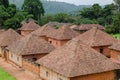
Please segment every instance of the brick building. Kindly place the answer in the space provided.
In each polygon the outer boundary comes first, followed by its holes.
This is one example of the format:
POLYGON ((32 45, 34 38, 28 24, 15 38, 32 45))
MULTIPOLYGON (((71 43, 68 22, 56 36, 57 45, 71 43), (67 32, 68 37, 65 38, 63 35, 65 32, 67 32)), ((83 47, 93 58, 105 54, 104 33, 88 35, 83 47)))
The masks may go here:
POLYGON ((46 25, 43 26, 31 33, 35 35, 36 35, 45 40, 48 41, 48 39, 47 35, 50 34, 54 33, 56 29, 50 26, 46 25))
POLYGON ((40 26, 37 24, 32 20, 30 21, 28 22, 30 23, 24 23, 20 29, 18 30, 20 30, 20 34, 24 36, 28 35, 29 34, 39 28, 40 26))
POLYGON ((53 45, 56 47, 59 47, 63 45, 70 40, 75 37, 79 35, 80 34, 72 30, 69 26, 65 25, 63 26, 51 34, 48 35, 48 41, 53 45))
POLYGON ((82 24, 78 26, 77 26, 74 28, 73 29, 81 33, 83 33, 95 27, 101 30, 105 30, 106 29, 102 26, 98 24, 82 24))
POLYGON ((111 59, 117 61, 119 64, 120 62, 120 40, 119 42, 109 47, 110 49, 111 59))
POLYGON ((0 54, 1 56, 6 58, 8 54, 5 54, 5 48, 12 44, 13 43, 21 38, 22 38, 22 36, 18 34, 18 33, 11 29, 10 29, 6 31, 4 31, 4 32, 0 34, 0 54))
POLYGON ((42 58, 36 61, 36 63, 40 64, 40 77, 44 80, 116 80, 116 73, 115 71, 120 68, 120 66, 115 63, 114 63, 109 59, 104 56, 95 50, 84 44, 81 40, 73 39, 61 47, 60 47, 53 51, 49 54, 42 58))
POLYGON ((82 40, 84 43, 93 48, 99 52, 105 55, 106 56, 110 57, 110 49, 107 47, 109 47, 115 43, 119 41, 113 37, 105 32, 100 30, 97 28, 92 28, 92 29, 84 33, 77 37, 75 38, 82 40))
POLYGON ((51 52, 54 48, 51 44, 44 40, 39 38, 40 37, 31 34, 27 36, 22 38, 14 43, 8 47, 9 53, 9 60, 14 63, 20 66, 22 66, 22 62, 24 58, 25 59, 32 61, 35 61, 46 55, 51 52))

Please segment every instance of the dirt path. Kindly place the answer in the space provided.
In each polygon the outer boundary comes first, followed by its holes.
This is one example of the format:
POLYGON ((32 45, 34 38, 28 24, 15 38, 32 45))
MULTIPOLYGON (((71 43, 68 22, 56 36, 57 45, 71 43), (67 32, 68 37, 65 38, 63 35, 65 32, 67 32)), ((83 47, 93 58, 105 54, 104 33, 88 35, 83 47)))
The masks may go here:
POLYGON ((24 70, 21 68, 20 68, 17 66, 13 64, 7 63, 4 59, 0 57, 0 67, 1 67, 7 71, 8 72, 15 77, 16 77, 17 80, 40 80, 42 79, 38 79, 40 78, 36 75, 30 72, 31 71, 24 70))

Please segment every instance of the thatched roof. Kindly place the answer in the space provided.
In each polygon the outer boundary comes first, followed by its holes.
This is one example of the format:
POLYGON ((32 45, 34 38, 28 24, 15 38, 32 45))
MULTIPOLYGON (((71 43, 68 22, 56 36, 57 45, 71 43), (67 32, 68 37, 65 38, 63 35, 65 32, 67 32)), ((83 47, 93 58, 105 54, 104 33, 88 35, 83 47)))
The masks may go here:
POLYGON ((96 24, 81 24, 81 25, 74 28, 74 29, 79 30, 89 30, 93 28, 94 27, 95 27, 101 30, 105 30, 105 29, 102 25, 96 24))
POLYGON ((83 43, 79 40, 74 39, 70 41, 63 46, 53 51, 49 54, 42 58, 36 61, 36 63, 37 63, 52 70, 53 71, 54 71, 67 77, 73 77, 78 76, 91 74, 104 72, 114 70, 120 68, 117 64, 113 63, 110 59, 106 58, 106 57, 95 50, 89 47, 83 43))
POLYGON ((120 41, 117 43, 116 43, 109 47, 111 49, 115 50, 120 51, 120 41))
POLYGON ((118 40, 113 37, 107 33, 102 31, 97 28, 92 28, 92 29, 88 31, 77 37, 75 38, 80 39, 83 41, 83 42, 92 47, 97 46, 107 46, 112 45, 112 44, 117 42, 118 40))
POLYGON ((53 27, 44 25, 45 26, 41 27, 33 32, 31 33, 36 35, 39 36, 48 36, 46 35, 51 34, 56 31, 55 30, 53 27))
POLYGON ((7 46, 11 44, 17 40, 19 40, 22 36, 18 34, 18 33, 11 29, 10 29, 6 31, 1 34, 0 35, 0 46, 7 46))
POLYGON ((22 27, 21 26, 20 30, 35 30, 39 28, 40 26, 33 21, 28 22, 30 23, 24 23, 22 27))
POLYGON ((54 27, 58 26, 69 25, 73 25, 70 23, 64 23, 54 22, 50 22, 44 25, 54 27))
POLYGON ((31 34, 27 36, 22 38, 14 43, 8 47, 8 51, 9 49, 10 51, 19 55, 24 55, 35 54, 39 54, 50 53, 54 48, 51 44, 44 40, 39 38, 40 37, 31 34))
POLYGON ((4 29, 0 29, 0 34, 1 34, 6 31, 4 29))
POLYGON ((48 37, 59 40, 69 40, 79 35, 79 33, 77 33, 77 32, 72 30, 71 28, 66 25, 63 26, 57 30, 56 31, 55 33, 48 35, 48 37))

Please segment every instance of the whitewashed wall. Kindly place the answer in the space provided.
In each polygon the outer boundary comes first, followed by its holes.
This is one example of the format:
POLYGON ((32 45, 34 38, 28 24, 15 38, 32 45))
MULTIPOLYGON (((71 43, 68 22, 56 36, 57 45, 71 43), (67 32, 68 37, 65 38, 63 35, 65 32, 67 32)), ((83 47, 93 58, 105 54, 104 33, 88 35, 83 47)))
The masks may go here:
POLYGON ((9 60, 10 60, 16 64, 20 66, 22 66, 22 56, 19 56, 13 53, 9 52, 9 60))
POLYGON ((40 66, 40 77, 46 80, 70 80, 70 79, 66 77, 55 72, 42 66, 40 66), (48 72, 48 76, 46 76, 46 72, 48 72))

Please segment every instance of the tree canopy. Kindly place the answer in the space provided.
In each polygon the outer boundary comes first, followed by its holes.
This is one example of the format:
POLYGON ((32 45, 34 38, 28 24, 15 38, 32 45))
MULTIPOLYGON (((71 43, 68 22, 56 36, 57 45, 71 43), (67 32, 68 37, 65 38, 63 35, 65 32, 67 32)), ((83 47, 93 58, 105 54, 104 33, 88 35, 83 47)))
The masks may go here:
POLYGON ((33 18, 39 21, 42 15, 44 15, 45 12, 42 4, 40 0, 24 0, 24 3, 22 7, 22 10, 28 12, 29 14, 33 14, 34 17, 33 18))
POLYGON ((9 0, 0 0, 0 5, 4 5, 2 6, 7 7, 9 6, 9 0))

